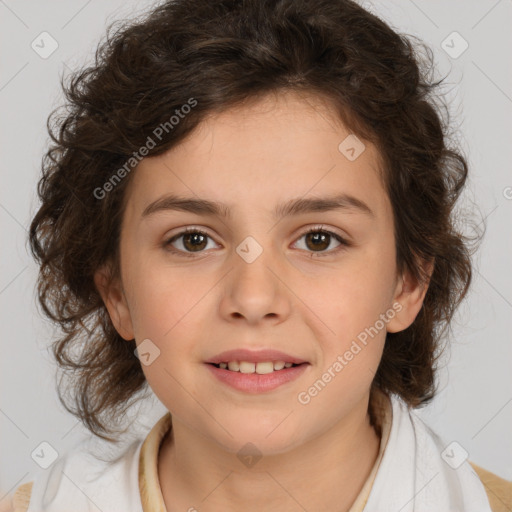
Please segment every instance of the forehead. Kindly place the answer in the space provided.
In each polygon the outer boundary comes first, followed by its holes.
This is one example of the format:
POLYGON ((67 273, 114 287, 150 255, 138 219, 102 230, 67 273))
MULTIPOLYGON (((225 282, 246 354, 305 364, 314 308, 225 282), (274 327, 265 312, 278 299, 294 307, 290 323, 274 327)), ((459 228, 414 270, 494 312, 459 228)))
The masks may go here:
POLYGON ((373 145, 356 137, 341 121, 327 102, 317 97, 289 93, 268 96, 242 106, 238 106, 208 117, 185 139, 170 150, 155 157, 146 157, 137 166, 127 194, 127 215, 131 217, 140 216, 149 203, 170 192, 183 196, 205 198, 231 205, 234 211, 245 207, 271 211, 277 203, 281 203, 290 198, 331 195, 341 193, 356 196, 377 210, 386 208, 388 200, 383 186, 380 155, 373 145))

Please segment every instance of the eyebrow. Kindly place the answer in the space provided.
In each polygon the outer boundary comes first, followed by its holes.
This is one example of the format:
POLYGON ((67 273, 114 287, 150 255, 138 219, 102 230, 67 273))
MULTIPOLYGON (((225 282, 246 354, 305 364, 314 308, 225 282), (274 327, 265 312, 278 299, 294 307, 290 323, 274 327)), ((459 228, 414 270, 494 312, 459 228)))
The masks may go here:
MULTIPOLYGON (((320 212, 325 212, 335 210, 357 211, 373 217, 374 213, 365 202, 357 198, 347 194, 337 194, 339 195, 319 198, 296 198, 276 206, 273 212, 274 219, 280 219, 287 216, 297 215, 305 213, 320 212)), ((182 211, 192 213, 199 215, 214 216, 225 218, 231 217, 231 210, 227 205, 214 201, 202 199, 183 197, 171 194, 162 197, 149 204, 142 213, 141 217, 145 218, 158 212, 167 211, 182 211)))

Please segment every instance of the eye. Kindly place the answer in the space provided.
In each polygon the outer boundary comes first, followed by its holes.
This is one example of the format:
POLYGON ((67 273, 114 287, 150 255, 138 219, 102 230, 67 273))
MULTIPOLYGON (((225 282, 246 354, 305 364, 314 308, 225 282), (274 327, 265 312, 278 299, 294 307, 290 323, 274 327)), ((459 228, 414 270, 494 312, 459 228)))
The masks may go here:
POLYGON ((207 245, 207 240, 212 238, 205 232, 196 228, 188 228, 164 242, 164 247, 167 248, 177 242, 179 247, 176 249, 170 248, 169 250, 174 253, 188 257, 193 257, 196 252, 203 252, 207 245))
POLYGON ((317 226, 310 229, 303 234, 299 239, 299 240, 305 237, 306 250, 313 249, 311 256, 312 258, 315 254, 320 257, 331 255, 341 250, 350 245, 346 240, 336 233, 317 226), (334 249, 327 251, 326 250, 334 240, 338 242, 338 246, 334 249))
MULTIPOLYGON (((208 239, 213 240, 207 233, 197 228, 192 228, 185 229, 164 242, 163 247, 176 255, 188 257, 194 257, 194 253, 200 253, 208 249, 208 239)), ((299 240, 305 237, 306 250, 312 250, 311 257, 315 255, 318 257, 330 255, 337 252, 350 245, 346 240, 333 231, 325 230, 321 225, 310 229, 301 235, 299 240), (333 249, 326 251, 334 240, 339 244, 333 249)))

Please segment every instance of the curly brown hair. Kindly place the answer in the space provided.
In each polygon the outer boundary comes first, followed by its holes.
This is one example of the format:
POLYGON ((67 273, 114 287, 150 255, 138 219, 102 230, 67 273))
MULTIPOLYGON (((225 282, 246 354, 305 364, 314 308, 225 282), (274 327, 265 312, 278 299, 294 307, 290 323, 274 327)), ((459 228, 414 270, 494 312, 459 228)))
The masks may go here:
POLYGON ((67 100, 64 115, 54 121, 58 108, 49 115, 47 127, 53 143, 42 159, 42 172, 37 191, 42 204, 31 222, 29 237, 31 251, 40 265, 37 296, 45 314, 62 328, 62 335, 51 347, 60 368, 71 380, 72 401, 67 404, 61 381, 58 388, 60 402, 94 434, 115 444, 114 424, 148 386, 138 358, 134 355, 135 341, 125 341, 115 329, 94 282, 95 271, 109 262, 112 280, 119 277, 119 236, 126 188, 132 179, 133 171, 100 196, 98 192, 131 157, 147 144, 148 136, 193 97, 197 105, 173 127, 163 131, 149 154, 153 156, 167 151, 188 135, 205 117, 269 93, 290 90, 313 93, 326 99, 352 133, 376 145, 384 163, 385 184, 393 207, 398 271, 409 270, 418 281, 428 282, 421 261, 435 262, 423 306, 412 325, 403 331, 387 334, 383 355, 371 388, 398 395, 413 408, 429 402, 435 394, 435 371, 442 335, 469 286, 472 276, 469 240, 455 228, 454 207, 467 178, 467 163, 459 148, 448 148, 449 111, 436 89, 444 80, 433 81, 433 52, 420 41, 413 47, 412 36, 401 35, 376 16, 349 0, 170 0, 146 12, 140 19, 116 21, 108 26, 105 39, 98 44, 94 65, 77 70, 62 87, 67 100))

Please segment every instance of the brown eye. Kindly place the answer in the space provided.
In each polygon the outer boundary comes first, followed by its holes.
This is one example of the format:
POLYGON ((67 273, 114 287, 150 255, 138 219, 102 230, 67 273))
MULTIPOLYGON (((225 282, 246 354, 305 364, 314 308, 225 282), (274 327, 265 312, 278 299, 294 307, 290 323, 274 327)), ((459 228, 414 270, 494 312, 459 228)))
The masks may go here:
POLYGON ((206 238, 207 238, 204 234, 200 233, 188 233, 183 236, 183 244, 186 249, 192 251, 199 251, 205 248, 206 244, 206 238))
POLYGON ((212 238, 206 233, 198 229, 189 228, 181 232, 171 238, 164 243, 164 247, 170 250, 171 252, 186 256, 192 256, 194 255, 189 253, 199 253, 204 251, 208 244, 208 240, 212 238))
POLYGON ((312 228, 302 235, 299 240, 303 238, 305 239, 305 250, 312 252, 312 257, 316 252, 318 256, 330 255, 337 252, 341 246, 343 248, 349 245, 347 241, 337 234, 333 232, 319 228, 312 228), (339 243, 333 248, 327 250, 331 245, 333 241, 339 243))
POLYGON ((331 235, 327 234, 323 232, 315 232, 306 234, 306 243, 307 247, 313 250, 317 250, 323 251, 329 247, 331 235))

